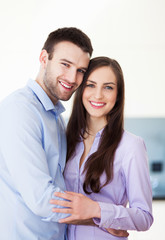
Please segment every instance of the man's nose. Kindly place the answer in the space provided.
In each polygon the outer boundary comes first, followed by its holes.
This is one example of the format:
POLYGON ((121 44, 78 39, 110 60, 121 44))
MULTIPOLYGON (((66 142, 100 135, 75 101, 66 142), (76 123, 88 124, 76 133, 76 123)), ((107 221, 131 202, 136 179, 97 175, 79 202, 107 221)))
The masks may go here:
POLYGON ((67 80, 71 83, 75 83, 77 79, 77 71, 74 69, 70 69, 67 74, 67 80))

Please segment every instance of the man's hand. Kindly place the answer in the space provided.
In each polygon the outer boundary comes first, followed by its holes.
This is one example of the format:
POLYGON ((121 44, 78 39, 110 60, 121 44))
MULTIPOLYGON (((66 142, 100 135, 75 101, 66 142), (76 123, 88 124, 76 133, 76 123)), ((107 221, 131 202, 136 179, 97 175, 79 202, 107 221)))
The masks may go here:
POLYGON ((127 231, 123 230, 118 230, 110 228, 106 229, 109 233, 115 236, 120 237, 128 237, 129 235, 129 233, 127 231))
POLYGON ((93 219, 88 219, 86 220, 78 220, 66 222, 66 224, 79 225, 93 226, 97 226, 93 221, 93 219))
MULTIPOLYGON (((67 224, 80 225, 93 226, 98 227, 98 225, 96 225, 93 221, 93 219, 89 219, 85 220, 80 220, 69 222, 67 222, 67 224)), ((107 229, 106 229, 110 234, 118 237, 128 237, 129 235, 129 233, 127 231, 123 230, 118 230, 110 228, 109 228, 107 229)))

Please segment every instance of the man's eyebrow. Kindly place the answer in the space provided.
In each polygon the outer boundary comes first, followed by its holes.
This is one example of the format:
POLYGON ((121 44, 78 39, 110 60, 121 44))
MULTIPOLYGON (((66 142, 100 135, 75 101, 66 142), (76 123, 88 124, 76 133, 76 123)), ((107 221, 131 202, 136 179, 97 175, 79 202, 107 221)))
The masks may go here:
POLYGON ((71 64, 75 64, 74 63, 66 59, 61 59, 59 60, 64 61, 71 64))
MULTIPOLYGON (((66 62, 70 64, 73 64, 74 66, 74 62, 71 61, 66 59, 60 59, 60 61, 62 61, 66 62)), ((86 71, 87 69, 87 67, 81 67, 78 69, 82 69, 86 71)))

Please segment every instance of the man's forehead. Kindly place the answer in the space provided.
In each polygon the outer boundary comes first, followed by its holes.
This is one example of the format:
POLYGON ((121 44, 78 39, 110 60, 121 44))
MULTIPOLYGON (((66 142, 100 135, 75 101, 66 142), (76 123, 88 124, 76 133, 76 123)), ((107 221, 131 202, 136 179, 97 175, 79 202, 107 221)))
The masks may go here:
POLYGON ((56 45, 55 44, 54 53, 53 51, 54 58, 57 58, 62 61, 66 61, 71 64, 80 65, 82 67, 87 68, 87 67, 89 63, 90 58, 90 54, 86 52, 85 52, 80 48, 76 45, 70 42, 61 42, 56 45))
POLYGON ((68 54, 69 53, 74 55, 75 54, 83 54, 81 55, 85 54, 89 55, 89 59, 90 58, 90 54, 86 52, 83 51, 80 47, 73 43, 68 41, 62 41, 60 42, 56 44, 55 43, 54 50, 55 53, 60 52, 64 54, 68 54))

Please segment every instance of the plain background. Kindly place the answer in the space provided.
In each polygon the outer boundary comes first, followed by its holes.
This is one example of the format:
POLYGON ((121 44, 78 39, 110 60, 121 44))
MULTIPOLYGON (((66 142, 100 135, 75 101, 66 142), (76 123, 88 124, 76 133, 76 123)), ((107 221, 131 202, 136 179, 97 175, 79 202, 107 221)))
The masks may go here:
MULTIPOLYGON (((39 66, 39 57, 40 51, 49 33, 54 30, 60 27, 69 27, 73 26, 81 29, 91 38, 94 49, 93 57, 103 55, 116 59, 120 64, 124 72, 126 89, 125 117, 165 117, 165 35, 165 0, 71 0, 8 0, 4 1, 0 0, 0 100, 16 89, 24 86, 29 78, 35 78, 38 72, 39 66)), ((154 208, 155 222, 150 231, 143 233, 131 233, 130 240, 145 240, 164 239, 163 226, 165 209, 165 205, 164 201, 154 201, 153 206, 154 208)), ((72 103, 72 99, 64 104, 67 110, 64 116, 69 116, 72 103)))
MULTIPOLYGON (((0 75, 1 79, 0 96, 0 100, 14 90, 25 85, 29 77, 35 78, 39 68, 39 57, 40 51, 49 33, 57 28, 67 26, 74 26, 80 28, 91 38, 94 49, 93 57, 103 55, 116 59, 120 64, 124 72, 126 89, 126 95, 125 114, 129 117, 165 117, 165 109, 164 105, 165 101, 165 35, 165 0, 82 0, 46 0, 8 0, 4 1, 0 0, 0 63, 0 75)), ((70 112, 71 101, 66 103, 67 109, 66 115, 69 116, 70 112)))

